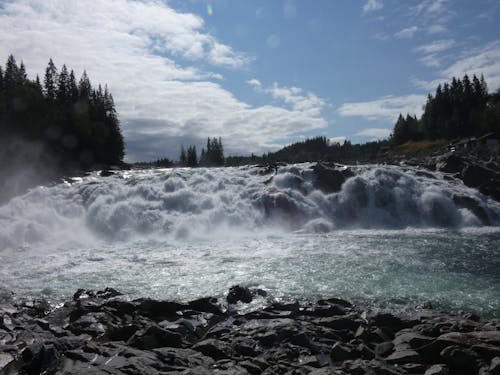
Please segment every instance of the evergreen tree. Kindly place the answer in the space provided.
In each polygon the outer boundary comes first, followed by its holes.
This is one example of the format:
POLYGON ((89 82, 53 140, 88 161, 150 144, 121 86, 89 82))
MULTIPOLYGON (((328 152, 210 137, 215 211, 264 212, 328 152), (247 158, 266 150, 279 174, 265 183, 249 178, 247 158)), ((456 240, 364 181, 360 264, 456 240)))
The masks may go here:
POLYGON ((52 59, 50 59, 47 67, 45 73, 44 81, 45 93, 47 99, 51 101, 56 99, 56 92, 57 88, 56 84, 57 80, 57 70, 54 64, 52 59))
POLYGON ((187 166, 190 167, 194 167, 198 166, 198 161, 197 157, 196 146, 192 145, 188 147, 187 154, 187 166))
POLYGON ((183 145, 181 145, 181 149, 180 154, 179 161, 182 166, 185 166, 187 163, 187 159, 186 152, 183 145))
POLYGON ((58 84, 57 88, 56 95, 57 100, 61 103, 66 103, 70 102, 69 74, 66 65, 63 65, 60 73, 58 79, 58 84))

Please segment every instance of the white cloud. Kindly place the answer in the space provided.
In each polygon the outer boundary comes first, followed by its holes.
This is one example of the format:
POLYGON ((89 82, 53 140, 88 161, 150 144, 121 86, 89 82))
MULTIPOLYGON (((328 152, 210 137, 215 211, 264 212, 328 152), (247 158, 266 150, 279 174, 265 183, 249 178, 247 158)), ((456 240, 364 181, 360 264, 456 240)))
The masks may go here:
POLYGON ((416 26, 410 26, 412 27, 405 28, 394 34, 395 37, 399 39, 409 39, 413 38, 413 37, 418 30, 418 27, 416 26))
POLYGON ((443 25, 435 24, 436 25, 432 25, 428 26, 427 30, 427 34, 431 35, 443 33, 449 30, 443 25))
POLYGON ((332 137, 328 138, 330 144, 338 143, 342 145, 343 144, 344 144, 347 138, 344 136, 340 136, 336 137, 332 137))
POLYGON ((425 89, 433 92, 439 84, 452 79, 452 77, 462 77, 466 74, 471 75, 475 74, 478 76, 483 74, 491 92, 500 87, 500 39, 479 47, 470 49, 457 56, 452 64, 438 72, 440 78, 427 81, 412 77, 410 81, 416 87, 425 89))
POLYGON ((297 87, 281 87, 276 82, 270 87, 264 88, 259 80, 255 79, 252 79, 246 82, 253 87, 256 91, 271 95, 273 99, 289 106, 292 111, 299 111, 305 113, 307 113, 312 116, 319 116, 326 104, 324 100, 313 93, 309 92, 305 94, 302 89, 297 87))
POLYGON ((366 13, 367 13, 379 10, 383 8, 383 2, 380 0, 369 0, 364 4, 363 8, 363 12, 366 13))
POLYGON ((432 55, 427 55, 419 59, 420 62, 425 65, 429 67, 436 67, 440 66, 441 63, 439 59, 435 54, 430 54, 432 55))
POLYGON ((367 128, 355 134, 356 136, 369 137, 373 139, 378 139, 387 138, 392 132, 392 130, 387 128, 367 128))
POLYGON ((351 116, 362 117, 371 120, 384 120, 395 121, 401 112, 403 114, 409 113, 410 114, 420 116, 423 111, 422 107, 426 99, 424 95, 407 95, 403 96, 387 96, 380 99, 365 102, 347 103, 342 104, 338 109, 340 116, 351 116))
POLYGON ((142 158, 145 145, 149 146, 148 156, 169 156, 169 140, 192 137, 223 136, 226 150, 241 152, 245 150, 258 152, 267 149, 279 140, 297 133, 325 127, 327 122, 313 105, 322 101, 312 95, 300 95, 292 91, 279 93, 280 86, 276 86, 276 95, 284 106, 270 105, 254 107, 237 99, 217 82, 223 76, 200 68, 209 64, 219 67, 238 68, 248 63, 248 56, 222 43, 206 32, 203 19, 193 14, 176 12, 164 1, 96 0, 92 2, 57 0, 19 0, 5 3, 0 8, 0 56, 6 56, 11 53, 26 63, 28 73, 43 73, 50 56, 60 67, 64 62, 79 75, 86 68, 93 83, 108 83, 115 99, 120 117, 130 160, 142 158))
POLYGON ((490 90, 495 90, 500 87, 500 39, 483 46, 466 51, 463 55, 456 59, 454 63, 440 73, 446 77, 461 77, 465 74, 473 75, 474 74, 479 75, 483 74, 490 87, 490 90))
POLYGON ((427 44, 419 46, 420 47, 415 48, 415 52, 420 52, 426 54, 441 52, 446 50, 449 49, 455 45, 455 40, 451 39, 443 39, 441 40, 437 40, 427 44))

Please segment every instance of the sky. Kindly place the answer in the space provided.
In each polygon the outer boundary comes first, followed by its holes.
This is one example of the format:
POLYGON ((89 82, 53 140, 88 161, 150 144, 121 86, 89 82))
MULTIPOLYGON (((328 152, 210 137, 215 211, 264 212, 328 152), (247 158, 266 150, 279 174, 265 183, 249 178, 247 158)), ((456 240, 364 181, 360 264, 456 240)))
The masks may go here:
POLYGON ((0 0, 0 59, 12 54, 25 64, 29 75, 43 74, 50 57, 59 68, 64 64, 73 69, 78 77, 86 70, 93 84, 107 84, 114 97, 126 145, 126 162, 145 161, 166 157, 177 160, 181 144, 202 146, 208 137, 222 137, 226 155, 264 153, 312 136, 324 136, 335 142, 349 141, 360 143, 388 137, 399 113, 420 115, 428 93, 433 93, 438 83, 468 74, 484 75, 491 91, 500 88, 500 0, 211 0, 14 0, 0 0))

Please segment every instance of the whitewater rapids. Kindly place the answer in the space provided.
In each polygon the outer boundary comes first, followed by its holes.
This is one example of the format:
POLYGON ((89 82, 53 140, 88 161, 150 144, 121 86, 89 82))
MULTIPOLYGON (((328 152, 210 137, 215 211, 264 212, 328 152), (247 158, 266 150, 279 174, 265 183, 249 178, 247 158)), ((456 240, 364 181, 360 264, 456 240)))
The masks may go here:
POLYGON ((500 204, 446 174, 392 166, 370 166, 350 167, 354 175, 346 180, 338 192, 328 193, 318 188, 317 177, 311 164, 281 166, 276 172, 267 173, 260 167, 136 170, 118 172, 110 177, 101 177, 96 173, 49 187, 39 187, 0 206, 0 277, 6 288, 29 295, 43 295, 56 299, 70 294, 78 287, 99 289, 110 285, 132 295, 186 300, 204 295, 220 295, 233 284, 258 285, 268 290, 276 297, 311 298, 322 295, 335 295, 380 304, 417 303, 428 300, 443 306, 470 309, 484 313, 500 314, 500 245, 500 204))

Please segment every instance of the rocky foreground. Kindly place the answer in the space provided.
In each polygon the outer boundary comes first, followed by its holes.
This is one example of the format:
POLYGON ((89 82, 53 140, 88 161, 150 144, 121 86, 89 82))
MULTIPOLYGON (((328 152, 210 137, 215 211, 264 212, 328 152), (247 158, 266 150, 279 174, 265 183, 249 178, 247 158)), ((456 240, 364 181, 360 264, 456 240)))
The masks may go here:
POLYGON ((473 314, 438 312, 426 305, 403 314, 363 311, 346 301, 337 298, 327 299, 304 305, 297 303, 273 303, 263 309, 242 314, 237 309, 264 291, 235 287, 231 288, 223 307, 216 298, 203 298, 186 303, 140 299, 131 301, 113 289, 97 292, 79 290, 72 300, 54 308, 42 300, 18 300, 9 292, 0 292, 0 374, 294 374, 500 374, 500 319, 483 319, 473 314))

